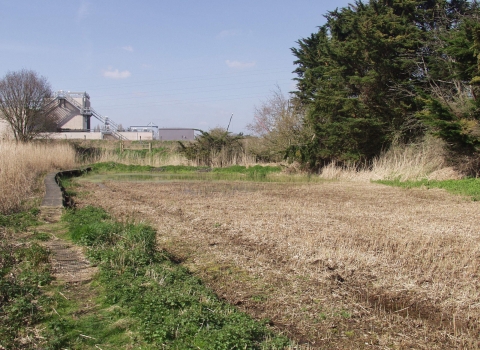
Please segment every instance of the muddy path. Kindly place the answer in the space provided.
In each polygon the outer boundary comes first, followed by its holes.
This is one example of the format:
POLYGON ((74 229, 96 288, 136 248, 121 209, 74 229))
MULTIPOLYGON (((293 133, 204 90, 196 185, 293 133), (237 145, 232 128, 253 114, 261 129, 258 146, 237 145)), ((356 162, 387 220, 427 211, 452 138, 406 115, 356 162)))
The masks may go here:
POLYGON ((100 205, 121 220, 140 220, 150 222, 158 231, 158 244, 200 277, 222 297, 258 318, 265 319, 273 326, 307 348, 330 349, 390 348, 443 349, 479 349, 480 293, 480 204, 439 190, 405 190, 367 183, 341 182, 307 185, 251 183, 237 184, 190 182, 150 183, 107 182, 99 184, 81 182, 77 205, 100 205))

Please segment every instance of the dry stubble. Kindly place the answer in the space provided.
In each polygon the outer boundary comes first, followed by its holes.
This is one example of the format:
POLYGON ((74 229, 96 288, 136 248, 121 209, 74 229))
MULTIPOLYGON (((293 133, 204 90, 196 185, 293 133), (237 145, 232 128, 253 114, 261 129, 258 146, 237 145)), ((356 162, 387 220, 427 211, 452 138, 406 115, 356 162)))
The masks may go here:
POLYGON ((480 205, 439 190, 406 190, 359 182, 331 182, 311 185, 191 182, 161 184, 108 182, 104 186, 88 183, 82 185, 90 194, 79 200, 80 205, 90 204, 101 205, 119 218, 133 218, 150 222, 158 228, 158 243, 205 280, 218 294, 256 317, 270 319, 273 325, 300 343, 309 344, 312 348, 339 349, 374 348, 454 348, 479 349, 480 291, 479 287, 480 235, 480 205))

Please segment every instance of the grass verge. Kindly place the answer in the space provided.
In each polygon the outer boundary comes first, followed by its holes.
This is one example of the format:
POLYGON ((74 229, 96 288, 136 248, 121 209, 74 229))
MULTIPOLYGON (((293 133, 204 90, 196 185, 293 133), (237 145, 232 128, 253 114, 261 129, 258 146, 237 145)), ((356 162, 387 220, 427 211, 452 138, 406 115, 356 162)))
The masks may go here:
POLYGON ((429 189, 433 188, 437 188, 444 189, 449 192, 455 194, 471 197, 473 201, 480 201, 480 178, 467 178, 469 179, 436 181, 436 180, 407 181, 393 180, 380 180, 375 182, 387 185, 400 187, 405 188, 416 188, 423 187, 429 189))
POLYGON ((48 322, 52 348, 90 348, 95 346, 105 348, 112 344, 117 348, 127 344, 143 348, 202 349, 282 349, 289 343, 286 338, 275 335, 265 323, 256 321, 219 299, 195 277, 180 265, 173 263, 165 253, 156 250, 155 231, 148 225, 116 222, 102 209, 88 207, 64 214, 64 220, 68 223, 70 239, 86 247, 90 260, 98 265, 100 271, 96 281, 97 285, 97 312, 78 313, 71 301, 64 299, 48 322))
POLYGON ((52 278, 50 271, 48 250, 43 247, 33 240, 19 236, 19 232, 27 227, 38 223, 36 219, 37 211, 32 210, 28 212, 11 215, 0 215, 0 343, 0 349, 34 348, 39 341, 38 333, 33 326, 44 318, 44 310, 51 300, 42 293, 42 287, 49 284, 52 278))
POLYGON ((277 173, 281 172, 281 167, 271 166, 263 166, 257 165, 249 167, 237 165, 230 166, 222 168, 211 168, 203 166, 170 165, 160 167, 156 167, 145 165, 129 165, 113 162, 103 162, 99 163, 92 164, 92 171, 96 173, 122 173, 143 172, 156 171, 168 173, 185 173, 206 172, 210 172, 222 174, 241 174, 265 176, 271 173, 277 173))

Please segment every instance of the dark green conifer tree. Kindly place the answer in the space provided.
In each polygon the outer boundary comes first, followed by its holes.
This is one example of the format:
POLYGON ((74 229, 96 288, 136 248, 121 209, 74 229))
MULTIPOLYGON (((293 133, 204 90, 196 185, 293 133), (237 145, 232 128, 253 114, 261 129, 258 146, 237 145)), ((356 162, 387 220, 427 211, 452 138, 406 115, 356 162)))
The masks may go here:
MULTIPOLYGON (((348 7, 329 12, 326 16, 327 22, 309 37, 298 41, 298 47, 291 48, 295 58, 298 91, 294 91, 295 97, 308 110, 305 122, 314 132, 314 136, 290 148, 288 154, 315 168, 329 162, 363 162, 371 159, 396 140, 410 142, 429 130, 441 129, 449 109, 461 107, 460 101, 468 101, 467 107, 463 105, 460 119, 475 120, 478 108, 476 82, 478 78, 478 12, 476 4, 461 0, 444 1, 434 0, 372 0, 367 3, 357 1, 348 7), (431 108, 444 108, 441 112, 431 108)), ((463 120, 458 126, 461 134, 467 125, 463 120)), ((439 136, 444 137, 443 131, 439 136)))

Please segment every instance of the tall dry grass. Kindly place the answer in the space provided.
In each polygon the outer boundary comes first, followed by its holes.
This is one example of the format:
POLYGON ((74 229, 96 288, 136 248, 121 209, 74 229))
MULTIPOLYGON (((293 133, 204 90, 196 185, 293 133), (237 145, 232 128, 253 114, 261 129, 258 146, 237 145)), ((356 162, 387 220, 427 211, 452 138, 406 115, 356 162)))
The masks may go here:
POLYGON ((375 159, 369 167, 359 167, 355 164, 349 167, 341 167, 334 163, 332 163, 321 170, 320 177, 327 179, 340 179, 365 181, 372 180, 391 180, 398 179, 401 181, 427 179, 435 179, 458 178, 459 174, 449 167, 448 168, 446 160, 447 152, 444 142, 439 139, 431 137, 417 144, 401 145, 394 145, 388 150, 375 159))
POLYGON ((230 150, 223 148, 219 151, 211 149, 209 156, 207 160, 198 158, 191 161, 191 165, 200 166, 208 165, 215 168, 222 167, 226 167, 235 165, 252 166, 258 164, 257 160, 255 155, 250 154, 242 149, 230 150))
POLYGON ((38 179, 40 175, 53 170, 70 168, 76 165, 76 155, 74 150, 69 144, 63 143, 25 143, 6 142, 0 142, 0 213, 8 213, 20 210, 24 208, 26 203, 39 188, 39 184, 38 179))
POLYGON ((130 165, 145 165, 157 167, 168 165, 191 165, 189 161, 182 155, 178 153, 170 153, 166 155, 162 155, 144 156, 140 154, 130 153, 120 154, 115 150, 106 149, 102 149, 99 155, 93 159, 93 163, 100 162, 113 162, 125 164, 130 165))
POLYGON ((214 167, 222 167, 234 165, 243 165, 248 166, 257 164, 255 156, 247 154, 246 152, 227 152, 223 150, 219 151, 212 150, 208 158, 208 162, 199 158, 191 160, 187 159, 184 155, 173 149, 164 154, 143 155, 139 153, 127 153, 120 154, 117 150, 104 148, 100 152, 98 156, 93 159, 94 162, 114 162, 132 165, 145 165, 157 167, 168 165, 176 165, 203 166, 208 165, 214 167))

